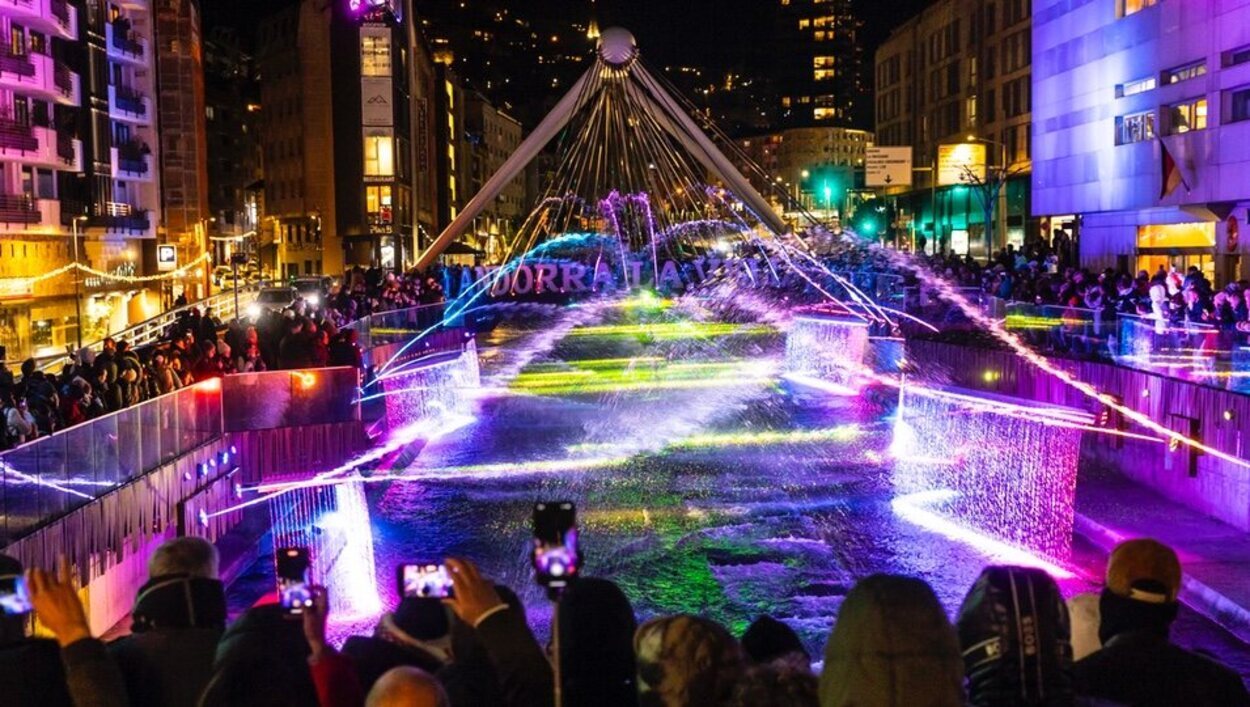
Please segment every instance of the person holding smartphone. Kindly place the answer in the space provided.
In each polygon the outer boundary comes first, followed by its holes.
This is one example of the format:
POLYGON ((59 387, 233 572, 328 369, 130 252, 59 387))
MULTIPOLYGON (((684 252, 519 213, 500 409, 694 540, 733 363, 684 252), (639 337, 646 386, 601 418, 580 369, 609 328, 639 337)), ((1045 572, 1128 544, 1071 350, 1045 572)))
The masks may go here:
POLYGON ((58 644, 55 640, 27 636, 26 629, 31 608, 21 562, 11 557, 0 554, 0 693, 7 704, 28 705, 48 705, 52 707, 69 707, 72 703, 67 687, 58 644))
POLYGON ((453 596, 444 600, 464 623, 474 628, 479 639, 490 656, 507 704, 513 707, 547 707, 553 704, 553 674, 550 664, 529 628, 523 611, 511 607, 502 599, 491 581, 483 577, 474 563, 462 558, 448 558, 445 562, 454 586, 453 596))

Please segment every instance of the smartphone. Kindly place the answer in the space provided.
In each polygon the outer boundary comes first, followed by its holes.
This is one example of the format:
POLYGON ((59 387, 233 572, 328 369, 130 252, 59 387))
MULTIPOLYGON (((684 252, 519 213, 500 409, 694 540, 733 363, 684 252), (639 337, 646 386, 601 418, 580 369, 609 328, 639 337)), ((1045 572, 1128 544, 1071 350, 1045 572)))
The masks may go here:
POLYGON ((6 615, 17 615, 29 613, 32 609, 24 577, 20 575, 6 575, 0 577, 0 607, 6 615))
POLYGON ((575 507, 572 501, 536 502, 533 512, 533 538, 534 544, 532 558, 536 579, 539 584, 550 589, 562 589, 578 574, 581 559, 578 546, 575 507))
POLYGON ((452 597, 454 590, 451 576, 444 565, 436 563, 401 564, 397 569, 398 586, 400 597, 433 598, 442 599, 452 597))
POLYGON ((299 615, 313 605, 313 596, 308 576, 310 567, 309 553, 306 547, 278 548, 275 555, 278 594, 280 604, 287 614, 299 615))

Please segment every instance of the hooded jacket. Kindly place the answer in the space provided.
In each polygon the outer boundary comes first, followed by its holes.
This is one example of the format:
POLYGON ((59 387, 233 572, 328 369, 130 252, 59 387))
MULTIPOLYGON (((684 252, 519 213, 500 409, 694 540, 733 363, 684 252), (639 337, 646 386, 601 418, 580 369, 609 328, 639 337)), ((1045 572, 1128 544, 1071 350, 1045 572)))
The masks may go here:
POLYGON ((891 575, 872 575, 859 582, 848 594, 842 605, 825 653, 825 665, 820 681, 820 704, 825 707, 963 707, 963 667, 956 634, 932 589, 921 580, 891 575))
POLYGON ((150 579, 139 591, 132 614, 132 634, 108 645, 109 652, 118 665, 125 679, 131 705, 138 707, 167 707, 194 706, 212 674, 217 643, 225 627, 226 607, 223 584, 218 580, 182 575, 166 575, 150 579))

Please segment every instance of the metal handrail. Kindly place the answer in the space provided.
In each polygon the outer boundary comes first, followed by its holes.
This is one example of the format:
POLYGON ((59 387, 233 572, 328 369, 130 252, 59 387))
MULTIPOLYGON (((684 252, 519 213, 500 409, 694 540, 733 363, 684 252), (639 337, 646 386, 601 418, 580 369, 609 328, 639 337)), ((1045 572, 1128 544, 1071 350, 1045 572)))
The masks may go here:
MULTIPOLYGON (((111 334, 107 338, 128 341, 134 349, 154 343, 162 338, 165 330, 183 314, 195 309, 207 310, 213 316, 219 319, 232 319, 235 315, 235 291, 232 289, 169 311, 118 332, 111 334)), ((70 362, 70 354, 59 354, 43 359, 36 359, 38 370, 45 371, 70 362)), ((260 284, 253 284, 238 288, 240 309, 253 302, 260 289, 260 284)), ((96 352, 101 351, 104 339, 100 339, 84 345, 84 347, 96 352)), ((6 366, 20 362, 0 362, 6 366)))

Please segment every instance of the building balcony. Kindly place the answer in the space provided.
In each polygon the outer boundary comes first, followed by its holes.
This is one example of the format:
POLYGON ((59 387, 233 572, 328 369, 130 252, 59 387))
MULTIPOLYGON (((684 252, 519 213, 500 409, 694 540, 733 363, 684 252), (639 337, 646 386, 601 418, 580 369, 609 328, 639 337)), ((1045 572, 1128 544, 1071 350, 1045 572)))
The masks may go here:
POLYGON ((111 148, 112 178, 119 179, 149 182, 153 180, 153 172, 151 162, 151 155, 146 146, 135 141, 111 148))
POLYGON ((108 90, 110 117, 120 122, 138 125, 151 125, 152 119, 152 106, 150 98, 128 86, 109 85, 108 90))
POLYGON ((80 81, 77 74, 69 70, 67 66, 43 54, 13 54, 9 44, 0 43, 0 89, 11 90, 19 94, 48 100, 66 105, 78 106, 80 99, 80 81))
POLYGON ((0 13, 10 17, 27 27, 71 41, 77 40, 78 36, 77 10, 66 0, 0 0, 0 13))
POLYGON ((148 60, 148 43, 146 39, 131 30, 128 20, 119 19, 106 25, 106 47, 107 55, 110 59, 138 66, 147 66, 148 60))
POLYGON ((21 195, 2 195, 0 201, 13 200, 6 203, 0 203, 0 234, 53 235, 60 235, 66 231, 60 220, 61 202, 55 199, 36 199, 21 195))
POLYGON ((22 195, 0 194, 0 222, 9 225, 18 224, 22 226, 41 223, 42 215, 33 197, 22 195))
POLYGON ((83 168, 83 146, 81 141, 64 132, 56 132, 56 153, 61 166, 59 168, 65 171, 81 172, 83 168))
POLYGON ((92 210, 96 212, 87 216, 87 227, 102 228, 109 232, 115 232, 136 237, 156 237, 148 211, 127 203, 115 202, 108 202, 101 208, 97 207, 92 210))
POLYGON ((81 141, 67 137, 63 138, 59 136, 56 130, 47 127, 33 126, 8 119, 0 118, 0 159, 13 162, 63 171, 82 171, 82 150, 81 141))

